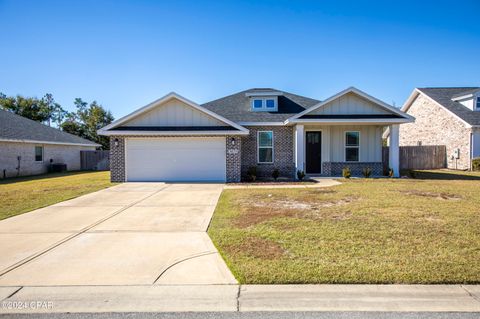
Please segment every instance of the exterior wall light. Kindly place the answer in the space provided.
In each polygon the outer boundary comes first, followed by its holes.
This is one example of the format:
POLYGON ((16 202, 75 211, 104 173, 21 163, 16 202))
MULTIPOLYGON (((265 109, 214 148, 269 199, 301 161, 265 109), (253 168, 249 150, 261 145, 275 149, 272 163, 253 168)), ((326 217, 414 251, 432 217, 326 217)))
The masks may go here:
POLYGON ((118 138, 115 138, 114 141, 114 146, 117 147, 118 147, 119 143, 119 142, 118 138))
POLYGON ((234 145, 235 145, 235 139, 233 136, 231 139, 231 144, 234 145))

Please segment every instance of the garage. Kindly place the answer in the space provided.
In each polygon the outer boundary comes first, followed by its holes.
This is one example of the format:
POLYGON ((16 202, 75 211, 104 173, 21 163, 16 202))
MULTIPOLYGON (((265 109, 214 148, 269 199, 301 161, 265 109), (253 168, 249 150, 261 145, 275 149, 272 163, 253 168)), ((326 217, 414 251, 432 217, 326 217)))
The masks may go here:
POLYGON ((126 138, 125 146, 126 156, 125 170, 126 168, 126 180, 130 182, 139 181, 191 182, 193 181, 206 182, 226 182, 226 144, 225 137, 171 137, 149 138, 132 138, 126 138))

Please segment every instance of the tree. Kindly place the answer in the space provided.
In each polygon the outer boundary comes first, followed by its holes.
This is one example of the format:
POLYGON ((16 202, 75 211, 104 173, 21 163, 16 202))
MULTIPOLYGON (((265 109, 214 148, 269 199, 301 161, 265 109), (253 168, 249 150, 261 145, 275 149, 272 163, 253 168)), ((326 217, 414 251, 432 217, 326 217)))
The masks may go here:
POLYGON ((101 144, 104 149, 109 149, 109 138, 104 136, 100 136, 97 134, 97 130, 111 123, 114 119, 113 115, 95 101, 94 101, 89 104, 80 98, 76 98, 74 102, 77 111, 66 114, 66 119, 61 126, 62 130, 85 138, 93 141, 99 144, 101 144))
POLYGON ((0 107, 3 109, 38 122, 47 123, 50 127, 53 122, 58 128, 66 115, 66 111, 62 108, 60 104, 56 103, 52 94, 47 93, 41 100, 34 97, 24 97, 20 95, 7 97, 4 93, 0 93, 0 107))

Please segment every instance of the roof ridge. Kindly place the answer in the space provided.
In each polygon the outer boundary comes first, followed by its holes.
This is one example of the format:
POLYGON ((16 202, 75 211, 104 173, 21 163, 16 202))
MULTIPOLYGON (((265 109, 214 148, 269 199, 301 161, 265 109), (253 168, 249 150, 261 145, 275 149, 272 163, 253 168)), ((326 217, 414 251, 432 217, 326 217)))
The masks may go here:
POLYGON ((97 143, 79 136, 64 131, 59 128, 52 127, 42 123, 38 121, 33 120, 15 113, 8 110, 2 109, 0 109, 0 111, 2 111, 10 115, 18 118, 23 121, 30 122, 34 125, 36 125, 40 127, 54 130, 66 135, 79 139, 83 140, 87 142, 92 143, 92 145, 97 143))

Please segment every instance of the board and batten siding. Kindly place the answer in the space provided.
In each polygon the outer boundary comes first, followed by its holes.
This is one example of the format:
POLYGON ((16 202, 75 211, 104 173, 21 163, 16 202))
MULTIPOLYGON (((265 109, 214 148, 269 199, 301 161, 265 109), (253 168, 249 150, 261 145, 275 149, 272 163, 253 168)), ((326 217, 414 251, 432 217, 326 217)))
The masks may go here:
POLYGON ((305 131, 322 131, 322 162, 345 162, 345 132, 350 131, 356 131, 360 132, 360 162, 382 162, 382 135, 383 127, 376 125, 334 125, 330 126, 305 126, 305 131))
POLYGON ((341 162, 345 161, 345 131, 356 131, 360 132, 360 145, 359 158, 360 162, 382 162, 382 127, 378 126, 372 126, 368 125, 366 126, 361 125, 357 126, 332 126, 330 132, 331 154, 331 162, 341 162))
POLYGON ((225 124, 207 114, 195 109, 181 101, 173 99, 151 110, 132 119, 123 125, 126 126, 224 126, 225 124))
POLYGON ((349 93, 323 106, 318 109, 311 112, 308 114, 321 115, 330 115, 335 114, 339 115, 366 114, 391 114, 390 112, 363 98, 353 93, 349 93))

